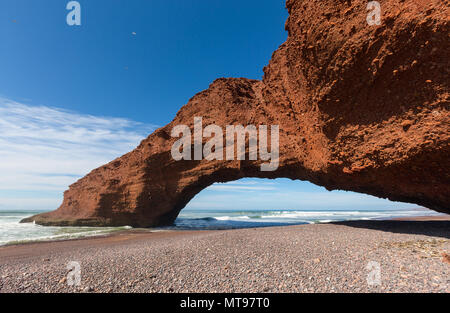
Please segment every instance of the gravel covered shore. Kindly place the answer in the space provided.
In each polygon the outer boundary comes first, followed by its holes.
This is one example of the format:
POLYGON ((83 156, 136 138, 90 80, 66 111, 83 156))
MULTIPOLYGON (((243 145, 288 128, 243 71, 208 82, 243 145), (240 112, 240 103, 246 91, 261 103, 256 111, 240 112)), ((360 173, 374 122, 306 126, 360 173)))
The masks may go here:
POLYGON ((6 292, 446 292, 450 292, 450 264, 445 262, 445 253, 450 254, 450 221, 361 221, 342 223, 218 231, 174 231, 154 232, 134 230, 100 238, 0 247, 0 292, 6 292), (81 264, 81 286, 67 286, 67 266, 72 260, 81 264), (378 262, 381 272, 381 285, 368 285, 368 262, 378 262))

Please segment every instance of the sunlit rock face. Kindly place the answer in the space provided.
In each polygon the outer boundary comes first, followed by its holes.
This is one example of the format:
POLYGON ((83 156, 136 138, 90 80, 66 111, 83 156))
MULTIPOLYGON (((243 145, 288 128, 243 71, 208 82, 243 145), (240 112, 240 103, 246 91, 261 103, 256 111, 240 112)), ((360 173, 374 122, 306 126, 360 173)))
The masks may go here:
POLYGON ((198 192, 216 182, 225 182, 247 177, 275 178, 284 177, 311 181, 330 190, 339 189, 364 193, 393 200, 415 203, 437 211, 450 213, 449 82, 450 57, 448 8, 445 1, 389 0, 382 1, 381 25, 367 25, 367 0, 326 0, 314 1, 288 0, 287 5, 290 15, 286 23, 288 38, 273 55, 262 81, 240 78, 218 79, 206 90, 194 96, 177 114, 171 123, 153 133, 131 152, 93 171, 65 191, 63 204, 55 211, 25 219, 44 225, 127 225, 147 227, 172 224, 179 212, 198 192), (194 117, 202 117, 203 126, 214 124, 225 129, 227 125, 279 125, 279 165, 275 171, 261 171, 262 160, 173 160, 171 153, 172 146, 178 139, 171 136, 173 127, 184 124, 194 131, 194 117))

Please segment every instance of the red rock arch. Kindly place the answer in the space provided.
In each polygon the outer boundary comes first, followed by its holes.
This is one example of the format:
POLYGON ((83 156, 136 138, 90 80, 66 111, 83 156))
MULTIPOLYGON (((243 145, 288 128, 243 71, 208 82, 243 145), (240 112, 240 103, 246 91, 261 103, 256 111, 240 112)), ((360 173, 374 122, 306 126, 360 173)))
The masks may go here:
POLYGON ((177 114, 174 120, 145 139, 136 149, 116 160, 95 170, 74 184, 65 192, 63 204, 56 211, 35 216, 25 220, 47 225, 118 225, 151 226, 170 224, 185 205, 200 191, 215 182, 224 182, 246 177, 276 178, 280 177, 307 180, 331 190, 338 189, 360 192, 393 200, 415 203, 437 211, 450 213, 449 88, 448 74, 450 55, 448 9, 443 2, 431 1, 419 7, 414 0, 400 2, 393 0, 382 1, 382 26, 368 26, 365 20, 367 1, 301 1, 287 0, 290 16, 286 24, 289 35, 287 40, 274 54, 262 81, 241 78, 217 79, 208 89, 194 96, 177 114), (230 125, 280 125, 280 167, 274 172, 260 172, 260 161, 174 161, 169 153, 175 138, 169 136, 173 127, 182 123, 192 127, 194 116, 202 116, 205 124, 230 125))

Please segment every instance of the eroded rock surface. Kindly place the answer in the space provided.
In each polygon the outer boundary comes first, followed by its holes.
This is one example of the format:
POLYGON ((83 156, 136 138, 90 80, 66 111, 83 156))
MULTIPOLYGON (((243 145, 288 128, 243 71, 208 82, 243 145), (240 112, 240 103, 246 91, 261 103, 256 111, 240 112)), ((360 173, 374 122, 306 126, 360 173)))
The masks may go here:
POLYGON ((93 171, 72 185, 64 194, 64 201, 56 211, 35 216, 25 220, 45 225, 128 225, 145 227, 172 224, 181 209, 199 192, 215 182, 225 182, 247 177, 276 178, 280 177, 307 180, 331 190, 338 189, 355 191, 393 200, 415 203, 437 211, 450 213, 449 82, 450 56, 449 1, 382 0, 382 25, 370 27, 366 21, 366 0, 326 0, 314 1, 287 0, 290 15, 286 25, 288 39, 273 55, 262 81, 240 78, 218 79, 206 90, 194 96, 178 113, 171 123, 153 133, 131 152, 93 171), (203 124, 231 125, 280 125, 280 162, 278 170, 271 172, 260 171, 261 161, 175 161, 171 156, 171 146, 177 139, 170 136, 173 127, 180 124, 193 126, 194 116, 203 116, 203 124))

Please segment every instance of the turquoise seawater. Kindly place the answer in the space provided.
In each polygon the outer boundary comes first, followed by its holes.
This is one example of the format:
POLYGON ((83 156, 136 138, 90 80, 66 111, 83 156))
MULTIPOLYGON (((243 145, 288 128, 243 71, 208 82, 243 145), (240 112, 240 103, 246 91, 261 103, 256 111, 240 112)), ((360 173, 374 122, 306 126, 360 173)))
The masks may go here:
MULTIPOLYGON (((387 210, 362 210, 358 211, 350 210, 192 210, 184 209, 180 214, 173 226, 158 229, 202 230, 248 228, 293 225, 351 220, 390 219, 388 218, 433 215, 440 215, 435 212, 423 209, 387 210)), ((47 227, 30 223, 24 224, 18 223, 22 219, 40 212, 34 211, 0 211, 0 245, 33 241, 68 239, 105 234, 132 228, 127 226, 121 227, 47 227)))

